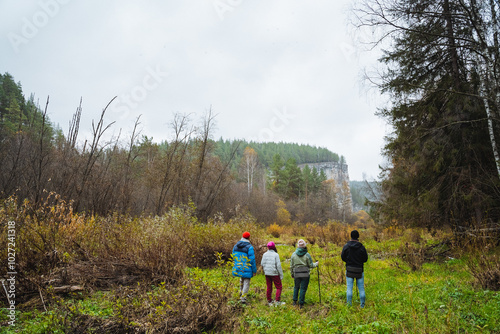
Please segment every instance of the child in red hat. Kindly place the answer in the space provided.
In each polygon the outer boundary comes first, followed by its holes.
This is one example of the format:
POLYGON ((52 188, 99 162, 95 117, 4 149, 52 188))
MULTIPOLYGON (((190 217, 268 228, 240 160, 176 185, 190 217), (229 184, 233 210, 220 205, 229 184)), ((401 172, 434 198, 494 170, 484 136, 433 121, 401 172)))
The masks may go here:
POLYGON ((250 242, 250 233, 246 231, 243 234, 241 240, 237 242, 233 249, 232 255, 234 263, 232 275, 240 278, 240 300, 244 305, 247 301, 246 296, 249 290, 250 284, 250 279, 255 276, 257 271, 256 264, 254 249, 250 242))

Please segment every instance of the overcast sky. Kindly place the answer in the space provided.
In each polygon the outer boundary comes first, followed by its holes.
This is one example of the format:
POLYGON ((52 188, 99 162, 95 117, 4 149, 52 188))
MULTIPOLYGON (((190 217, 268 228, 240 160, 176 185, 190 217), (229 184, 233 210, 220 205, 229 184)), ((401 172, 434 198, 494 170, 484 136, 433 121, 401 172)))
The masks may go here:
POLYGON ((157 142, 173 137, 170 125, 176 113, 189 114, 194 123, 199 124, 210 107, 216 116, 214 138, 293 142, 325 147, 347 159, 351 180, 375 179, 384 160, 380 154, 387 128, 374 112, 383 105, 377 91, 368 89, 362 79, 363 68, 373 66, 378 56, 359 47, 364 35, 353 38, 348 24, 350 0, 297 1, 293 0, 261 1, 237 0, 181 1, 81 0, 43 0, 35 1, 1 0, 0 5, 1 56, 0 73, 8 72, 21 82, 25 96, 34 93, 42 107, 50 95, 49 118, 67 133, 68 124, 82 97, 81 137, 90 133, 92 118, 97 120, 102 110, 113 97, 117 96, 107 113, 106 122, 117 121, 112 130, 123 137, 131 133, 136 118, 141 115, 141 132, 157 142))

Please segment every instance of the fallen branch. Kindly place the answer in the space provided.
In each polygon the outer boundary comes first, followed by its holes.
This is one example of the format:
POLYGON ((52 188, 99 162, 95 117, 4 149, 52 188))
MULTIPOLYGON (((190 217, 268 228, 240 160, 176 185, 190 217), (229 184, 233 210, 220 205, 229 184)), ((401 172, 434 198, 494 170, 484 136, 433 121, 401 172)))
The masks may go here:
POLYGON ((56 293, 64 293, 75 292, 84 291, 84 289, 82 286, 78 286, 64 285, 66 286, 54 287, 53 288, 53 292, 56 293))
POLYGON ((40 297, 45 311, 46 312, 47 312, 47 308, 46 308, 42 293, 40 289, 39 290, 40 297))

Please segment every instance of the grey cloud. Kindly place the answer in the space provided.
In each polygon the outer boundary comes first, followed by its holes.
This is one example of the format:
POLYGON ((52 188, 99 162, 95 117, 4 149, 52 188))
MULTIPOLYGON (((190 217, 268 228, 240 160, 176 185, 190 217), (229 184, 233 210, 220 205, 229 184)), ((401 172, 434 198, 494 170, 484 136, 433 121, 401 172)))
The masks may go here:
MULTIPOLYGON (((344 9, 350 1, 318 1, 313 3, 300 1, 220 1, 231 6, 221 17, 215 8, 216 1, 198 2, 156 1, 138 2, 129 0, 100 2, 94 1, 67 1, 36 35, 14 52, 6 34, 11 31, 20 31, 24 17, 29 18, 42 9, 39 4, 5 0, 0 5, 0 13, 10 13, 0 24, 5 36, 0 42, 4 56, 0 65, 0 72, 9 72, 22 83, 26 94, 33 92, 42 100, 51 95, 50 118, 65 128, 82 95, 84 103, 82 127, 90 128, 91 118, 97 118, 101 110, 113 96, 135 96, 133 107, 124 110, 125 100, 118 100, 119 104, 108 116, 109 121, 116 120, 116 129, 130 130, 136 117, 142 113, 143 133, 159 141, 168 138, 168 124, 176 112, 193 113, 193 117, 201 117, 211 105, 217 115, 217 131, 213 137, 257 139, 270 128, 276 111, 284 108, 295 115, 284 127, 275 125, 274 139, 324 146, 348 159, 352 179, 361 179, 363 172, 374 177, 378 175, 378 166, 382 160, 380 153, 385 129, 374 114, 379 102, 377 98, 368 99, 359 87, 359 72, 377 57, 362 55, 355 43, 349 40, 344 9), (169 73, 160 82, 149 78, 149 70, 159 66, 169 73)), ((40 0, 45 3, 58 0, 40 0)))

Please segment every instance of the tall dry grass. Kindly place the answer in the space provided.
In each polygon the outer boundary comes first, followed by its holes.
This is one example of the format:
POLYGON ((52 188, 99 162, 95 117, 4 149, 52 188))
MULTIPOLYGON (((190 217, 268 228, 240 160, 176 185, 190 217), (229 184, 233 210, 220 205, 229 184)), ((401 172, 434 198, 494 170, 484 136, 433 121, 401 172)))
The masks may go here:
MULTIPOLYGON (((16 222, 16 261, 19 281, 17 302, 23 303, 42 294, 50 294, 51 288, 63 285, 76 285, 91 289, 108 289, 121 285, 130 285, 140 281, 145 281, 153 284, 164 282, 174 285, 185 281, 185 267, 199 267, 208 268, 217 266, 217 253, 224 259, 229 259, 234 245, 241 237, 243 231, 247 230, 251 232, 254 245, 263 243, 255 224, 250 216, 243 215, 226 222, 221 218, 204 223, 199 222, 194 214, 195 208, 191 205, 172 207, 165 215, 158 217, 132 218, 116 214, 107 217, 89 216, 73 212, 71 204, 62 200, 57 194, 50 194, 43 206, 36 206, 27 200, 19 206, 15 198, 5 199, 0 206, 0 236, 2 244, 7 241, 7 225, 10 220, 16 222)), ((0 257, 7 259, 6 247, 0 247, 0 257)), ((262 251, 255 246, 259 261, 262 251)), ((7 268, 3 267, 0 275, 4 275, 7 268)))

